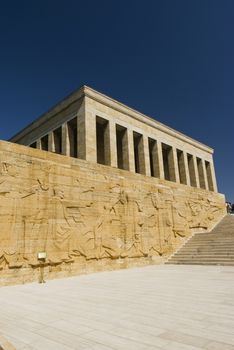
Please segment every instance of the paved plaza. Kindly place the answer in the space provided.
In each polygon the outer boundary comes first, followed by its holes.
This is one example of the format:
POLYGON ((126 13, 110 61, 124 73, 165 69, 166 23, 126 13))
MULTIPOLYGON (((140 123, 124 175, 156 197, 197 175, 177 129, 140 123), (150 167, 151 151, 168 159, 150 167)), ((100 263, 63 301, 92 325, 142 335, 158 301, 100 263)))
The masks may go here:
POLYGON ((160 349, 177 350, 194 350, 198 349, 221 350, 234 349, 234 267, 208 266, 189 266, 161 265, 92 274, 57 280, 52 280, 42 285, 35 283, 24 285, 0 287, 0 334, 6 338, 18 349, 62 350, 81 349, 104 350, 110 349, 123 350, 155 350, 160 349))

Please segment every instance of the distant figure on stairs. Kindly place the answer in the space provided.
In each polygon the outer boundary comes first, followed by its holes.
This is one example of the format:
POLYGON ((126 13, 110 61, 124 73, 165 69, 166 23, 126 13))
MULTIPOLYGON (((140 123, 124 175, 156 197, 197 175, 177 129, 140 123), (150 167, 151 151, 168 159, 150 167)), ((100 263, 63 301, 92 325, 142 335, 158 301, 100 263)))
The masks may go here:
POLYGON ((231 214, 231 212, 232 212, 234 208, 232 204, 230 202, 226 202, 226 207, 228 215, 229 214, 231 214))
POLYGON ((231 210, 232 208, 231 213, 234 214, 234 204, 232 204, 232 206, 231 210))

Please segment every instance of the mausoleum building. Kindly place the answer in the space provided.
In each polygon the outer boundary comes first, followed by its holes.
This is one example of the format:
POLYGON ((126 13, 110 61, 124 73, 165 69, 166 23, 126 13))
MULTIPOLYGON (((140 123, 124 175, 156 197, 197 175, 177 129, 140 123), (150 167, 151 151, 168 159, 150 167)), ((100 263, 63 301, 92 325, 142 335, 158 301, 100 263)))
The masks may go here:
POLYGON ((140 113, 129 107, 84 85, 48 111, 8 141, 0 141, 0 285, 29 282, 41 279, 55 278, 105 270, 164 263, 195 233, 206 235, 219 223, 226 213, 224 195, 218 193, 213 158, 213 149, 140 113))
POLYGON ((212 191, 217 192, 217 187, 213 159, 213 150, 209 147, 142 114, 125 105, 86 86, 84 86, 72 94, 16 135, 10 141, 35 148, 85 160, 146 175, 212 191))

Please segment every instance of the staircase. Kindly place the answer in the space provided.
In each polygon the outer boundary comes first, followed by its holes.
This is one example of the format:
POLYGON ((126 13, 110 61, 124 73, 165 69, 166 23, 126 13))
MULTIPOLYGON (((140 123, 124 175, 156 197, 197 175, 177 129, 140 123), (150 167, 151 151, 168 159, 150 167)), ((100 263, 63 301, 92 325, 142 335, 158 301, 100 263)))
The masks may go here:
POLYGON ((198 233, 191 237, 180 250, 170 257, 166 264, 210 265, 234 265, 234 215, 226 215, 218 225, 209 233, 198 233))

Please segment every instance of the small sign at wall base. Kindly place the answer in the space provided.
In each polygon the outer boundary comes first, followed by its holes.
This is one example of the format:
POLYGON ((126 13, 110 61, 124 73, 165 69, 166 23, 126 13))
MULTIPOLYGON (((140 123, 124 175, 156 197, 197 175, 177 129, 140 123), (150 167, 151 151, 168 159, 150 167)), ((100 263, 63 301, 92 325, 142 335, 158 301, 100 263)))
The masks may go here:
POLYGON ((47 252, 38 252, 38 260, 46 260, 46 255, 47 257, 46 253, 47 252))

